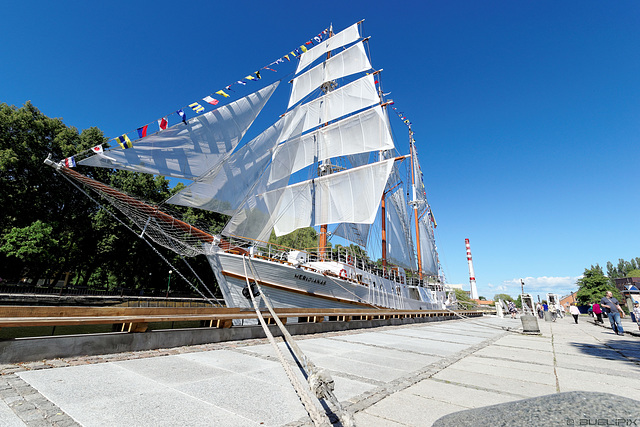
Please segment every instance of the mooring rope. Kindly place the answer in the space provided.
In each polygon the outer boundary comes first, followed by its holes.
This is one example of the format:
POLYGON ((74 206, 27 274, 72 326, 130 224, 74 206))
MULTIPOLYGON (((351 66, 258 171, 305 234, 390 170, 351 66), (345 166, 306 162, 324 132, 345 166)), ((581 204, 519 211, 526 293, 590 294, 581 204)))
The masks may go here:
MULTIPOLYGON (((310 417, 315 426, 331 426, 331 422, 327 416, 319 410, 311 399, 310 390, 304 387, 300 382, 284 357, 264 319, 253 294, 247 273, 246 262, 246 258, 243 254, 243 262, 246 282, 248 288, 248 292, 259 321, 267 337, 283 367, 295 391, 310 417)), ((263 294, 263 301, 266 301, 263 294)), ((258 289, 262 295, 261 290, 258 289)))

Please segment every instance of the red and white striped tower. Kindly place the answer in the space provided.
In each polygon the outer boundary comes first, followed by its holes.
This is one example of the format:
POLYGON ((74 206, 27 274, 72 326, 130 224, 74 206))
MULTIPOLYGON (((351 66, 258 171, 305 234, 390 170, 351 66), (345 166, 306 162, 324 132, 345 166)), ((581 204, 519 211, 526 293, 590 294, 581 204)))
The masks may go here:
POLYGON ((467 257, 469 267, 470 283, 470 295, 471 299, 478 299, 478 295, 475 276, 472 259, 469 240, 468 237, 465 241, 467 257))

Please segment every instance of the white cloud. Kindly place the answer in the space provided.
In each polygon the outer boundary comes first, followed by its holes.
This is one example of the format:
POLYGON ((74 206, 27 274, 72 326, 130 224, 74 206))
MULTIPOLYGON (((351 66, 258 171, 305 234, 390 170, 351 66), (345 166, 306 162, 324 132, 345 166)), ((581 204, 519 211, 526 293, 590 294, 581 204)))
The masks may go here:
MULTIPOLYGON (((521 279, 524 281, 524 291, 534 296, 539 295, 542 299, 546 298, 546 293, 552 293, 559 294, 563 296, 577 290, 576 281, 583 276, 570 277, 572 276, 560 277, 551 277, 543 276, 541 277, 526 277, 521 279)), ((513 278, 515 279, 505 280, 499 285, 487 284, 484 290, 484 294, 480 290, 480 294, 485 295, 489 299, 498 293, 505 293, 515 297, 520 294, 521 290, 520 278, 513 278)))

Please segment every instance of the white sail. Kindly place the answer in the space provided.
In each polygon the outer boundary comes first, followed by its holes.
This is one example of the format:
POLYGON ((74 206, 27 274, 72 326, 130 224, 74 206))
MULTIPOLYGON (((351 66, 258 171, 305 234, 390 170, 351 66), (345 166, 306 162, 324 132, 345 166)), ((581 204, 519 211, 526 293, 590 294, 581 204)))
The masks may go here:
MULTIPOLYGON (((217 165, 201 176, 193 183, 167 201, 172 204, 196 207, 229 215, 233 215, 235 211, 242 203, 248 191, 258 179, 269 163, 272 151, 276 144, 296 136, 321 124, 349 114, 379 102, 379 97, 375 88, 373 76, 366 76, 306 104, 299 105, 279 120, 272 126, 230 156, 228 160, 217 165)), ((291 165, 282 165, 285 169, 280 169, 280 177, 287 177, 291 172, 291 165)), ((275 178, 270 182, 273 186, 275 178)))
POLYGON ((410 233, 411 229, 408 220, 407 207, 403 191, 399 190, 386 196, 386 221, 387 253, 387 259, 393 264, 398 265, 404 268, 415 270, 416 265, 414 256, 413 244, 410 233))
POLYGON ((369 224, 343 223, 340 223, 335 229, 332 233, 332 235, 338 236, 364 247, 367 245, 367 242, 371 225, 369 224))
POLYGON ((388 150, 394 148, 393 141, 381 106, 377 106, 335 123, 286 142, 278 147, 274 155, 273 163, 280 165, 271 169, 270 183, 279 180, 290 174, 319 161, 341 156, 380 150, 388 150))
POLYGON ((95 155, 83 160, 78 164, 99 167, 121 169, 180 178, 193 179, 205 173, 235 148, 280 83, 276 82, 258 91, 217 109, 189 119, 186 124, 180 123, 135 142, 133 147, 128 149, 113 149, 101 155, 95 155))
POLYGON ((425 273, 431 275, 438 275, 438 267, 435 243, 430 227, 427 221, 429 221, 425 216, 418 221, 420 234, 420 246, 422 270, 425 273))
MULTIPOLYGON (((302 131, 304 132, 318 126, 381 102, 380 97, 376 88, 373 75, 367 75, 363 77, 311 101, 301 105, 289 112, 286 116, 294 116, 304 117, 304 123, 302 131)), ((292 118, 290 122, 297 123, 300 119, 292 118)))
MULTIPOLYGON (((200 177, 187 187, 170 198, 167 202, 171 204, 195 207, 228 215, 234 215, 245 199, 249 191, 260 178, 271 161, 272 151, 283 136, 283 129, 289 125, 288 120, 281 118, 281 119, 229 157, 227 161, 221 163, 200 177)), ((288 130, 295 133, 295 127, 289 126, 288 130)))
POLYGON ((318 88, 322 83, 371 69, 371 65, 364 49, 363 42, 358 43, 293 79, 292 92, 289 101, 288 108, 294 105, 314 90, 318 88))
POLYGON ((296 71, 296 75, 298 73, 323 55, 330 51, 357 41, 360 37, 358 29, 358 24, 356 23, 315 46, 302 54, 301 55, 296 71))
POLYGON ((375 218, 383 191, 395 160, 391 159, 306 181, 256 195, 247 200, 240 211, 232 218, 223 231, 228 234, 261 240, 265 240, 273 228, 278 236, 286 234, 303 227, 344 222, 353 223, 372 223, 375 218))

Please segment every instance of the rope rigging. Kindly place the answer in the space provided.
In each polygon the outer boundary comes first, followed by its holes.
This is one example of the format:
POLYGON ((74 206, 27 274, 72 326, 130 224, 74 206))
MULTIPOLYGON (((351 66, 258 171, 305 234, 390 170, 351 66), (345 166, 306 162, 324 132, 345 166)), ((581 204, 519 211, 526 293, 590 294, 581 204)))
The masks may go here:
POLYGON ((108 209, 107 209, 80 186, 65 174, 56 169, 56 171, 72 184, 77 189, 86 196, 128 230, 139 237, 143 241, 148 244, 153 251, 195 291, 206 301, 211 305, 220 307, 225 306, 219 300, 194 271, 181 254, 180 256, 203 286, 214 299, 215 303, 207 297, 182 274, 179 269, 178 269, 149 241, 145 235, 149 224, 151 221, 151 217, 148 217, 140 234, 133 229, 120 218, 108 209))

